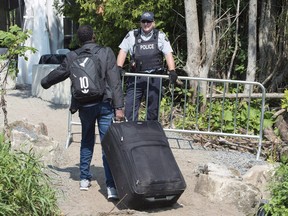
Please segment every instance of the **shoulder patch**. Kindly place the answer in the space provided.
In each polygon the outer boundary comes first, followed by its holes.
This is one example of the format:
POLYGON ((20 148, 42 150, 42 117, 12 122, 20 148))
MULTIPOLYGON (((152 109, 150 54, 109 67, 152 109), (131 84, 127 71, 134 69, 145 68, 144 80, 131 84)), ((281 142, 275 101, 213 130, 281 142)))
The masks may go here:
POLYGON ((128 32, 125 37, 125 39, 129 38, 130 34, 128 32))
POLYGON ((159 35, 162 39, 163 37, 165 41, 169 42, 169 40, 164 32, 160 31, 159 30, 159 35))
POLYGON ((165 33, 161 31, 159 31, 159 37, 160 35, 163 39, 164 38, 165 41, 169 42, 169 40, 165 33))

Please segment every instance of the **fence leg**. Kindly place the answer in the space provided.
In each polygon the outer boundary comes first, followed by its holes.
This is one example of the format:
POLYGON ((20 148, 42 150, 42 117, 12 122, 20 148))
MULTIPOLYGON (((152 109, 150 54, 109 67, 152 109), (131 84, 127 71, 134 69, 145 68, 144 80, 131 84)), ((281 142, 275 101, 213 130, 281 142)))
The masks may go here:
POLYGON ((72 126, 72 115, 70 111, 68 111, 68 133, 67 137, 66 146, 65 145, 66 149, 67 149, 71 143, 72 139, 72 132, 71 134, 72 126))

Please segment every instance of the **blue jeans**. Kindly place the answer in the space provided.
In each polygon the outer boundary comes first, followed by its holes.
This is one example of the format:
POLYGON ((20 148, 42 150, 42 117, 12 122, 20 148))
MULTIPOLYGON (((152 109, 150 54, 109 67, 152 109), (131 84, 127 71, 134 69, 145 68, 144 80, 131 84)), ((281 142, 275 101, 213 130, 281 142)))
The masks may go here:
MULTIPOLYGON (((79 116, 81 121, 82 131, 82 135, 80 151, 80 179, 86 179, 91 180, 92 176, 90 172, 90 166, 94 150, 95 140, 95 124, 97 119, 97 121, 101 142, 112 121, 114 115, 114 111, 109 102, 103 102, 92 106, 81 107, 79 110, 79 116)), ((103 164, 106 180, 106 187, 115 187, 114 181, 108 164, 104 153, 102 150, 102 156, 103 164)))

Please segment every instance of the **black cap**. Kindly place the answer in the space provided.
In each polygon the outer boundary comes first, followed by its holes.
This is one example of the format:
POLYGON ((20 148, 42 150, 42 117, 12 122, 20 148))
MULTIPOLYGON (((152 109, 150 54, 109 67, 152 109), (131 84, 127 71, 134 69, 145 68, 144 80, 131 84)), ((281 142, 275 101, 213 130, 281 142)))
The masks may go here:
POLYGON ((154 13, 152 12, 144 12, 141 16, 141 17, 140 21, 147 20, 148 21, 152 21, 150 22, 154 21, 154 13))

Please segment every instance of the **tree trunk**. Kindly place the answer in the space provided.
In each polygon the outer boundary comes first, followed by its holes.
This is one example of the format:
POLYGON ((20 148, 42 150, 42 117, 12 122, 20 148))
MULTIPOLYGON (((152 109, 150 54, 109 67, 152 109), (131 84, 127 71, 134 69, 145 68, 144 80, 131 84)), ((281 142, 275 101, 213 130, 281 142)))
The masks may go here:
MULTIPOLYGON (((185 0, 185 16, 186 20, 187 42, 187 60, 184 69, 189 77, 199 77, 199 70, 201 58, 201 50, 199 34, 198 16, 197 9, 197 0, 185 0)), ((198 86, 198 82, 192 80, 189 84, 190 88, 194 89, 193 94, 191 98, 191 102, 194 103, 196 99, 197 92, 198 86)))
MULTIPOLYGON (((185 0, 185 14, 186 18, 187 40, 187 60, 186 64, 185 69, 189 77, 198 77, 207 78, 214 58, 216 53, 216 48, 218 43, 216 39, 215 25, 214 4, 214 0, 202 0, 203 31, 202 35, 202 41, 200 44, 199 32, 199 28, 198 19, 199 21, 197 10, 197 0, 185 0)), ((190 86, 196 90, 199 84, 199 89, 202 95, 205 95, 207 90, 206 82, 200 83, 190 83, 190 86)), ((205 100, 204 103, 205 106, 205 100)))
POLYGON ((215 25, 214 4, 214 0, 202 0, 202 4, 203 24, 203 35, 202 39, 203 43, 202 44, 202 60, 200 73, 200 77, 206 78, 208 77, 208 73, 213 62, 213 60, 215 56, 217 44, 218 44, 216 38, 215 25))
POLYGON ((275 18, 273 14, 272 9, 271 0, 263 0, 262 3, 260 18, 259 33, 259 67, 260 71, 259 76, 259 80, 262 81, 266 78, 267 78, 267 75, 271 75, 272 66, 272 62, 275 62, 275 56, 276 52, 275 45, 275 37, 274 39, 272 35, 276 35, 275 29, 276 25, 275 18))
MULTIPOLYGON (((236 20, 235 33, 235 46, 231 60, 229 68, 227 75, 227 79, 230 79, 231 77, 231 75, 234 63, 238 49, 239 37, 239 23, 240 7, 240 0, 237 1, 236 13, 235 22, 236 20)), ((227 86, 228 88, 228 85, 227 86)))
MULTIPOLYGON (((218 43, 216 39, 215 22, 214 4, 214 0, 202 0, 202 7, 203 23, 202 52, 202 60, 200 68, 200 77, 203 78, 207 78, 216 53, 216 48, 218 45, 218 43)), ((207 89, 208 87, 206 82, 200 82, 200 91, 203 96, 207 93, 207 89)), ((206 98, 203 98, 203 103, 205 107, 206 102, 206 98)))
POLYGON ((269 0, 262 0, 259 33, 259 57, 260 55, 259 64, 260 68, 259 75, 259 80, 266 87, 272 91, 277 91, 284 92, 279 89, 285 89, 288 77, 286 72, 288 67, 287 64, 287 52, 285 46, 287 39, 287 1, 282 3, 277 2, 269 0))
MULTIPOLYGON (((256 69, 256 65, 257 57, 256 52, 257 54, 257 41, 256 43, 257 35, 257 0, 250 0, 249 5, 249 16, 248 43, 248 62, 246 76, 246 81, 255 81, 256 69)), ((245 85, 245 88, 244 93, 248 93, 250 90, 251 85, 245 85)))
POLYGON ((199 77, 199 68, 201 56, 201 51, 199 33, 198 17, 197 10, 197 5, 196 0, 185 0, 185 16, 186 20, 187 42, 187 58, 186 65, 184 68, 187 73, 189 77, 199 77))
POLYGON ((11 59, 8 59, 1 68, 0 70, 2 77, 1 75, 2 80, 0 80, 0 107, 2 108, 4 121, 3 134, 4 132, 5 139, 9 140, 10 136, 10 132, 9 127, 7 113, 7 103, 5 99, 6 91, 7 87, 6 89, 7 80, 9 72, 9 65, 11 61, 11 59))

